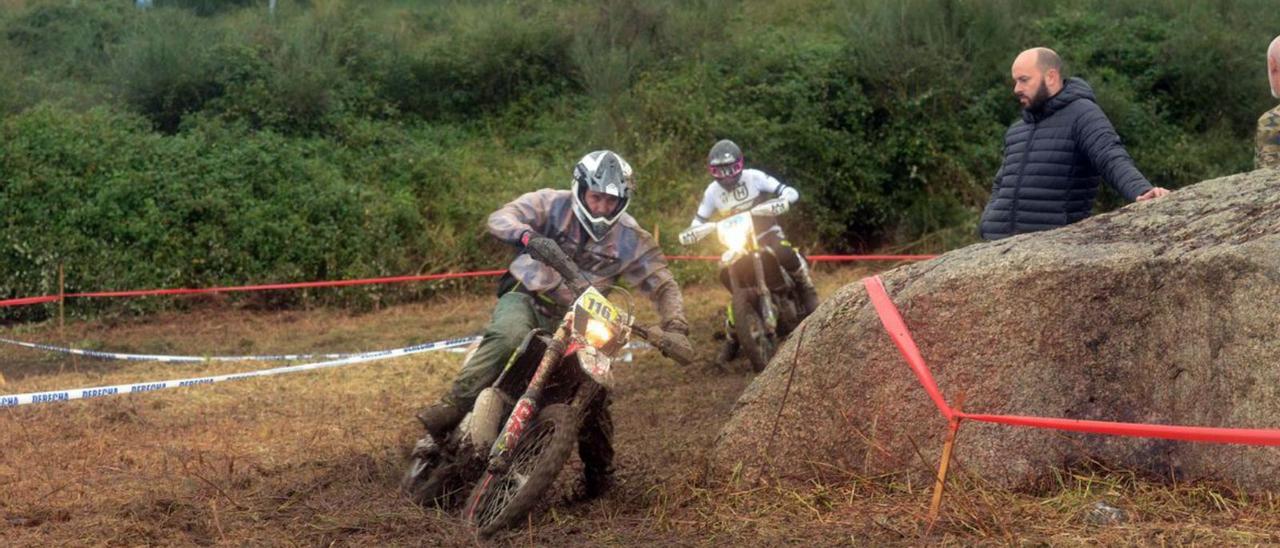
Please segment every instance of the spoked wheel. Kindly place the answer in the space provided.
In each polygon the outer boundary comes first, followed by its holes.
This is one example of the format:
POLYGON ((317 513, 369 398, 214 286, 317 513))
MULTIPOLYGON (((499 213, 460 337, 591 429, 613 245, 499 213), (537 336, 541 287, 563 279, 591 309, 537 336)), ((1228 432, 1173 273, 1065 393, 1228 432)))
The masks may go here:
POLYGON ((755 372, 763 371, 776 350, 776 339, 774 334, 769 331, 755 304, 749 296, 747 291, 737 293, 733 297, 734 327, 742 352, 745 353, 755 372))
POLYGON ((466 519, 476 528, 480 537, 488 537, 501 530, 517 524, 543 499, 544 492, 552 485, 567 461, 577 439, 579 420, 568 405, 554 403, 543 410, 532 427, 523 435, 513 452, 509 469, 503 474, 485 473, 471 494, 465 514, 466 519))

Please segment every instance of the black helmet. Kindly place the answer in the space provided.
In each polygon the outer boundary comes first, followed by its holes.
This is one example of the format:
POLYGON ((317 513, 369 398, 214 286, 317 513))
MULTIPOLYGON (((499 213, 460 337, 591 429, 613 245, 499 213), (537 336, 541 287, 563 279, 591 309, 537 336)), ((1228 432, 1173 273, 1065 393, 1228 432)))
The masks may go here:
POLYGON ((612 226, 627 208, 633 184, 633 174, 631 166, 616 153, 606 150, 592 152, 583 157, 574 167, 572 189, 574 214, 593 239, 598 241, 606 235, 612 226), (588 190, 617 197, 619 202, 612 212, 602 216, 594 216, 586 205, 586 194, 588 190))
POLYGON ((708 155, 708 169, 714 179, 726 190, 736 187, 739 181, 744 165, 742 150, 732 141, 725 139, 715 143, 708 155))

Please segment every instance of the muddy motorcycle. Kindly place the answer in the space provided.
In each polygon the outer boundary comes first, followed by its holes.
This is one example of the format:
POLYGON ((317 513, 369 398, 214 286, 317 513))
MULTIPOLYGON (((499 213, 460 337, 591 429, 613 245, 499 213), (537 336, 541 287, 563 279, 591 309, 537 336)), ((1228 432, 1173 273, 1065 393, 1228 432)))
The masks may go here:
POLYGON ((720 258, 720 278, 732 294, 728 322, 734 336, 756 372, 763 371, 783 338, 811 311, 805 310, 798 285, 780 264, 777 258, 769 249, 758 244, 754 217, 775 217, 788 211, 789 203, 783 199, 774 199, 757 205, 748 210, 715 222, 689 227, 678 236, 683 245, 692 245, 714 232, 726 250, 720 258))
POLYGON ((534 239, 529 242, 530 255, 558 271, 578 296, 552 335, 537 329, 528 334, 496 381, 480 393, 473 408, 442 443, 428 434, 416 443, 400 487, 417 503, 449 507, 465 502, 463 516, 482 538, 521 523, 543 498, 567 462, 592 409, 612 387, 612 361, 633 336, 639 336, 679 363, 691 363, 693 350, 668 338, 661 330, 636 324, 630 310, 623 311, 590 284, 554 241, 534 239))

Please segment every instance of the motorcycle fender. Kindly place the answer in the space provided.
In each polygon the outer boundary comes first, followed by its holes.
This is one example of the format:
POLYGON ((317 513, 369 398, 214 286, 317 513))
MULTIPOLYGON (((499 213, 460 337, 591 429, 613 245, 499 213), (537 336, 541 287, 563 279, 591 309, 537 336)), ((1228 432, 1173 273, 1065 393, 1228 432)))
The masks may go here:
POLYGON ((614 379, 611 371, 612 367, 612 357, 590 346, 586 346, 576 351, 576 357, 582 370, 595 382, 607 388, 612 388, 614 379))
POLYGON ((487 455, 490 448, 496 440, 512 407, 512 399, 502 391, 493 387, 488 387, 483 390, 476 399, 473 409, 459 426, 468 444, 481 455, 487 455))

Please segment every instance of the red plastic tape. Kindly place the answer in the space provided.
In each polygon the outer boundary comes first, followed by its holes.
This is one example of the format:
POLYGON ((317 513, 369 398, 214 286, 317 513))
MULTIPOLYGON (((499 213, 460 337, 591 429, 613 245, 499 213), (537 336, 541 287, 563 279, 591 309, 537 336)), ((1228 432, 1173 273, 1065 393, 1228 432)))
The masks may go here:
POLYGON ((879 276, 874 276, 863 279, 870 298, 885 328, 921 384, 944 416, 949 419, 955 417, 992 423, 1098 434, 1202 442, 1273 446, 1280 446, 1280 429, 1254 429, 1146 424, 1027 416, 956 413, 947 405, 929 369, 906 327, 896 306, 888 295, 879 276))
POLYGON ((872 276, 862 280, 884 327, 923 387, 944 417, 950 420, 955 413, 945 401, 931 373, 898 310, 887 293, 880 276, 872 276))

